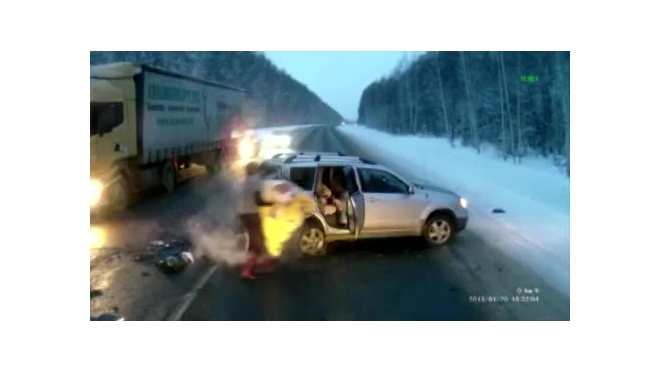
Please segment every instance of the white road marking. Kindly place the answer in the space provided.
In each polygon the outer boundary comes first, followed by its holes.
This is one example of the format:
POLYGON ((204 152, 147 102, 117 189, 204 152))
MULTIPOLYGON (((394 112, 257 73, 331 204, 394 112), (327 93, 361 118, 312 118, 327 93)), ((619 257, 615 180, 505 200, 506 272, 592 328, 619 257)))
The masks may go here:
POLYGON ((191 291, 184 296, 184 300, 182 302, 168 318, 167 321, 178 321, 183 315, 189 306, 196 297, 198 293, 204 285, 212 275, 217 269, 218 265, 216 264, 209 268, 204 274, 197 282, 191 291))

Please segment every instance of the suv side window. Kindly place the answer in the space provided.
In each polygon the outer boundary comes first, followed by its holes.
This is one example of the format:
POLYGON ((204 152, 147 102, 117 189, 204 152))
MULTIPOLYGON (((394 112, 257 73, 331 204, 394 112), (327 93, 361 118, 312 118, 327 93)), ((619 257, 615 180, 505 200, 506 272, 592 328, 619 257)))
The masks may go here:
POLYGON ((313 188, 316 174, 317 166, 312 166, 308 167, 290 167, 290 180, 295 184, 301 188, 307 191, 313 191, 313 188))
POLYGON ((368 193, 408 193, 408 187, 406 183, 394 175, 386 171, 377 169, 359 168, 358 172, 363 192, 368 193))

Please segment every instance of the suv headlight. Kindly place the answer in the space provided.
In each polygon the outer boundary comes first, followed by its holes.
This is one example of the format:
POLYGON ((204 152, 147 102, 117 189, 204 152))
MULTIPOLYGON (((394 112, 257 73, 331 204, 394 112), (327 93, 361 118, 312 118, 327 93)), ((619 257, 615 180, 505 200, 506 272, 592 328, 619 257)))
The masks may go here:
POLYGON ((459 202, 461 206, 461 207, 466 208, 467 208, 467 200, 465 198, 461 197, 459 198, 459 202))

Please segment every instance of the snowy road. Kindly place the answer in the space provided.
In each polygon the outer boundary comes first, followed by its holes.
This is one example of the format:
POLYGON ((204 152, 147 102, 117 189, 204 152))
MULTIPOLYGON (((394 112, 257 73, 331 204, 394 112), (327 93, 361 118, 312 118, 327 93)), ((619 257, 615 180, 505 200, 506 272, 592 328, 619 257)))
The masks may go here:
MULTIPOLYGON (((192 218, 213 218, 222 213, 222 195, 227 188, 226 182, 201 176, 188 181, 168 197, 156 195, 147 199, 128 214, 114 221, 96 224, 92 227, 104 231, 106 243, 90 250, 90 289, 100 290, 90 298, 90 317, 106 312, 116 312, 128 320, 165 319, 181 308, 181 320, 442 320, 475 320, 488 319, 511 320, 570 320, 570 300, 542 280, 535 271, 502 253, 490 236, 468 227, 451 246, 443 249, 425 249, 417 239, 390 239, 352 245, 338 245, 327 257, 289 262, 270 275, 252 284, 240 280, 236 271, 223 266, 211 271, 212 265, 200 260, 179 276, 164 276, 151 265, 137 262, 132 259, 145 243, 160 236, 164 232, 175 235, 185 235, 187 222, 192 218)), ((292 145, 301 150, 342 151, 351 154, 364 155, 355 144, 343 139, 331 128, 316 127, 297 130, 292 145)))

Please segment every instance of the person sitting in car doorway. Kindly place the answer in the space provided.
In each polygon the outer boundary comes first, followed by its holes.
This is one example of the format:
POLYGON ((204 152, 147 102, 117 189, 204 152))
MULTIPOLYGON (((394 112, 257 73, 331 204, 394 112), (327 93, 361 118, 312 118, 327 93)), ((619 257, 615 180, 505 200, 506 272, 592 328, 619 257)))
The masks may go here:
POLYGON ((329 187, 332 193, 332 197, 331 201, 333 206, 335 206, 336 210, 337 219, 338 225, 342 227, 347 225, 348 221, 347 212, 348 200, 349 196, 347 191, 340 180, 335 177, 331 178, 329 187))
POLYGON ((321 210, 325 216, 329 216, 335 214, 337 211, 337 207, 334 203, 333 196, 331 189, 327 185, 322 183, 320 192, 321 210))
POLYGON ((342 185, 341 182, 335 179, 330 179, 327 185, 323 183, 321 184, 320 201, 321 210, 328 221, 335 226, 342 227, 346 226, 348 221, 347 212, 348 193, 342 185))

